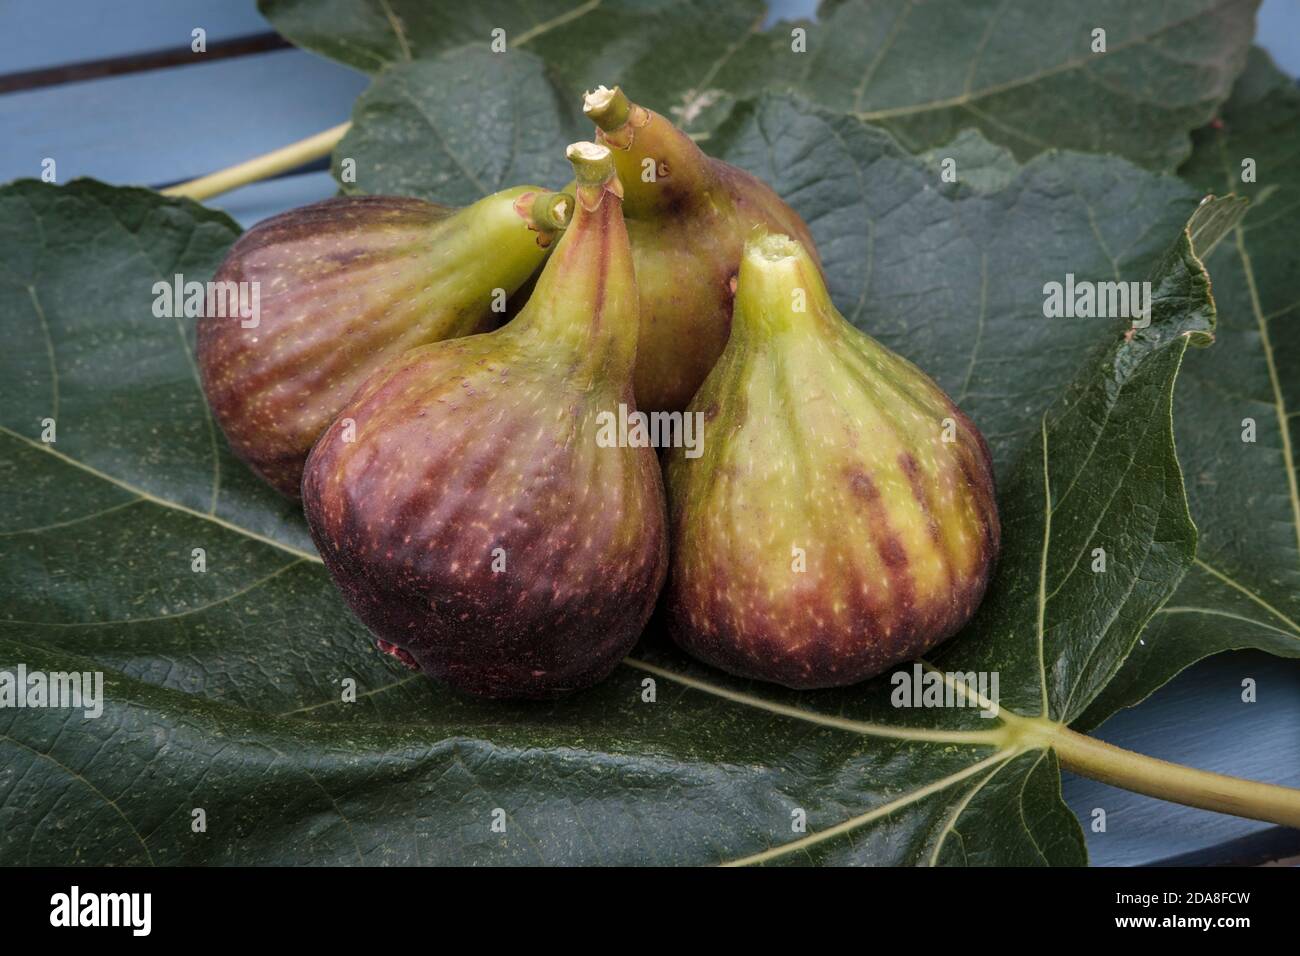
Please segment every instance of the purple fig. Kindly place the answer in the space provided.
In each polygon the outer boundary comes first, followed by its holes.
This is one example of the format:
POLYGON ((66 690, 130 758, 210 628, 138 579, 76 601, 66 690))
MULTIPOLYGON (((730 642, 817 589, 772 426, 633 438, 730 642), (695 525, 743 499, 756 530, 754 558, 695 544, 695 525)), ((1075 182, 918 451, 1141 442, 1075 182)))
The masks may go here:
POLYGON ((662 587, 667 565, 665 500, 657 458, 650 447, 619 447, 601 439, 604 417, 634 406, 632 380, 637 334, 637 295, 618 182, 608 149, 584 142, 568 148, 577 176, 573 218, 518 316, 498 331, 430 344, 394 360, 366 383, 320 439, 306 465, 302 495, 312 535, 329 572, 350 606, 389 653, 468 694, 500 698, 548 698, 589 686, 605 677, 635 644, 662 587))
POLYGON ((630 102, 620 89, 600 88, 586 96, 583 110, 598 126, 597 141, 611 147, 625 192, 624 208, 640 293, 641 322, 635 385, 638 404, 645 411, 681 411, 690 401, 726 345, 731 320, 733 295, 731 283, 737 272, 745 242, 756 231, 786 233, 800 240, 816 260, 817 253, 805 223, 770 187, 741 169, 705 155, 690 138, 661 115, 630 102))
POLYGON ((800 243, 774 234, 748 243, 739 273, 732 333, 726 349, 687 412, 703 414, 703 441, 694 458, 674 448, 667 465, 673 559, 665 599, 669 632, 688 653, 734 674, 802 689, 853 684, 922 654, 961 629, 981 602, 999 546, 1000 532, 990 455, 978 429, 925 373, 851 325, 835 310, 814 261, 800 243))
POLYGON ((259 224, 236 242, 215 277, 216 283, 248 283, 258 291, 258 313, 252 322, 210 306, 198 326, 198 361, 206 397, 234 452, 280 492, 297 497, 307 452, 363 380, 390 359, 413 347, 494 327, 504 301, 532 277, 569 212, 572 198, 533 187, 515 187, 458 210, 404 197, 340 197, 287 212, 259 224))

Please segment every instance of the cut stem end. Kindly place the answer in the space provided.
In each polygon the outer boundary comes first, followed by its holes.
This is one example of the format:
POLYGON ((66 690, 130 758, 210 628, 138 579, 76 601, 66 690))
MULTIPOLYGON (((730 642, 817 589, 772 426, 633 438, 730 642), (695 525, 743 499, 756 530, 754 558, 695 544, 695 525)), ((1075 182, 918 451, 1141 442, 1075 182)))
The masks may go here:
POLYGON ((538 229, 552 231, 561 231, 569 225, 573 210, 573 196, 563 193, 539 192, 534 199, 530 211, 530 217, 538 229))
POLYGON ((799 242, 784 234, 766 234, 746 242, 746 255, 765 262, 778 262, 799 257, 802 248, 799 242))
POLYGON ((611 132, 621 128, 628 121, 631 108, 630 102, 620 88, 616 86, 612 89, 601 86, 594 91, 585 93, 583 111, 602 131, 611 132))
POLYGON ((567 146, 566 155, 574 169, 576 182, 580 186, 599 186, 616 176, 615 167, 611 151, 607 147, 591 142, 579 142, 567 146))

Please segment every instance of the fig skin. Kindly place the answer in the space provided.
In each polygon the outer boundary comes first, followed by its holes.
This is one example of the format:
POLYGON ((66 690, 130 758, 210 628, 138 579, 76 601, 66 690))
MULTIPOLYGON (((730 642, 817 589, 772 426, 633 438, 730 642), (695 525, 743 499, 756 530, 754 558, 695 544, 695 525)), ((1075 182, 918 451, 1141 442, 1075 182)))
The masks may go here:
POLYGON ((733 674, 806 690, 858 683, 931 649, 964 626, 983 597, 1001 541, 991 459, 980 431, 925 373, 851 325, 834 308, 815 264, 800 244, 781 235, 750 242, 739 272, 733 334, 720 360, 689 408, 705 415, 703 450, 696 460, 673 448, 667 464, 672 562, 664 604, 670 634, 687 653, 733 674), (796 290, 802 290, 807 311, 795 311, 796 290), (797 571, 797 549, 803 550, 805 570, 797 571))
POLYGON ((599 447, 597 415, 634 403, 632 376, 636 345, 637 291, 609 152, 593 144, 574 144, 579 177, 574 217, 519 315, 498 331, 426 345, 402 356, 370 379, 321 438, 307 462, 302 493, 310 530, 328 570, 356 615, 375 634, 381 648, 462 692, 485 698, 551 698, 589 686, 607 676, 635 644, 653 608, 667 572, 666 511, 661 472, 653 448, 599 447), (355 421, 355 441, 346 441, 345 419, 355 421))
MULTIPOLYGON (((287 212, 257 225, 234 244, 213 281, 260 283, 260 321, 255 328, 245 328, 238 317, 218 316, 212 307, 198 322, 197 357, 204 391, 214 415, 236 455, 285 496, 298 497, 304 461, 313 444, 361 383, 388 360, 412 347, 490 329, 501 316, 492 311, 494 288, 513 295, 541 265, 554 234, 555 194, 528 185, 505 190, 458 210, 414 199, 382 196, 335 198, 287 212)), ((572 204, 566 196, 557 204, 562 217, 572 204)))
POLYGON ((584 111, 598 126, 597 141, 611 147, 625 192, 624 208, 640 293, 641 320, 635 386, 639 407, 647 411, 682 411, 691 400, 725 347, 730 330, 733 296, 731 281, 737 273, 745 242, 759 232, 785 233, 799 240, 818 262, 816 249, 805 223, 768 185, 742 169, 705 155, 687 135, 658 113, 629 102, 621 90, 600 88, 586 97, 584 111), (654 163, 656 174, 653 183, 643 179, 647 159, 654 163))

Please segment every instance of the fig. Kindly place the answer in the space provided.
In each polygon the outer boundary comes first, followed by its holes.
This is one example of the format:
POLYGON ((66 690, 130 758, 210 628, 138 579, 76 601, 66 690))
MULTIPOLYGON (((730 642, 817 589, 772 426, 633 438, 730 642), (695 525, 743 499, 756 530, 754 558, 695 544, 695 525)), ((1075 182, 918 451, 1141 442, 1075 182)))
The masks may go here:
POLYGON ((617 176, 607 148, 580 142, 567 150, 577 175, 573 218, 518 316, 497 331, 425 345, 392 361, 365 383, 314 447, 306 466, 302 493, 310 530, 328 571, 352 609, 388 653, 463 692, 488 698, 549 698, 592 685, 607 675, 635 643, 653 608, 667 571, 666 504, 657 456, 650 447, 624 447, 602 440, 604 417, 635 406, 632 383, 637 334, 637 295, 617 176))
POLYGON ((363 380, 391 358, 414 346, 491 329, 505 299, 525 284, 541 264, 572 206, 570 197, 526 185, 499 192, 459 210, 415 199, 379 196, 335 198, 284 213, 255 226, 235 243, 214 278, 215 283, 246 283, 257 292, 258 307, 251 321, 211 302, 197 329, 198 363, 206 399, 234 452, 265 480, 285 494, 297 498, 307 452, 363 380))
POLYGON ((625 193, 624 208, 640 293, 640 338, 634 391, 643 411, 681 411, 689 403, 727 343, 732 311, 731 280, 735 277, 745 242, 757 229, 798 238, 816 261, 817 254, 806 224, 770 187, 741 169, 705 155, 688 136, 661 115, 631 102, 619 88, 601 87, 585 96, 584 111, 598 126, 597 141, 612 148, 625 193))
POLYGON ((981 433, 928 375, 847 322, 834 308, 817 267, 805 246, 785 235, 767 235, 748 243, 739 270, 732 332, 725 350, 687 412, 703 414, 704 439, 694 458, 674 448, 666 460, 673 562, 664 600, 667 626, 675 641, 690 654, 731 673, 803 690, 852 684, 920 655, 955 633, 970 618, 983 596, 999 546, 1000 529, 990 455, 981 433))

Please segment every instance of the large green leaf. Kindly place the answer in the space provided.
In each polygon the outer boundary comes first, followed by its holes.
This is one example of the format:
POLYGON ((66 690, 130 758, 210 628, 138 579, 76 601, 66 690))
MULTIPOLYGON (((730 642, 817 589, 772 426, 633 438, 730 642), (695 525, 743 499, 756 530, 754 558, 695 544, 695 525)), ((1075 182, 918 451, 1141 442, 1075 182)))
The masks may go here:
MULTIPOLYGON (((97 720, 69 710, 0 708, 0 862, 667 862, 1082 863, 1082 834, 1060 798, 1057 760, 969 710, 896 710, 887 680, 841 691, 803 694, 737 683, 683 658, 654 633, 606 684, 550 706, 462 701, 373 650, 303 541, 301 524, 230 461, 201 404, 186 323, 151 316, 152 284, 177 272, 206 279, 235 231, 223 216, 146 192, 79 182, 62 188, 24 182, 0 189, 0 302, 17 346, 2 354, 0 570, 8 597, 0 616, 0 670, 106 670, 108 702, 97 720), (57 443, 41 441, 44 417, 58 420, 57 443), (207 811, 208 831, 193 833, 193 809, 207 811), (207 571, 191 570, 194 547, 206 550, 207 571)), ((853 316, 941 375, 998 442, 1007 549, 985 611, 944 653, 944 666, 1000 668, 1004 705, 1066 721, 1083 708, 1191 561, 1194 543, 1170 435, 1169 398, 1188 334, 1208 329, 1213 309, 1192 240, 1175 221, 1193 207, 1187 187, 1113 159, 1049 156, 1022 167, 972 138, 953 145, 960 163, 979 171, 977 186, 941 185, 930 160, 910 158, 887 136, 858 123, 774 99, 741 111, 717 138, 728 154, 778 181, 813 219, 837 295, 853 316), (1116 325, 1042 318, 1041 283, 1067 266, 1081 276, 1159 272, 1153 327, 1126 340, 1116 325), (1106 578, 1077 573, 1078 554, 1099 539, 1113 547, 1106 578), (1042 254, 1041 273, 1024 275, 1023 249, 1042 254)))
POLYGON ((1300 494, 1296 489, 1300 459, 1300 251, 1296 241, 1300 201, 1300 90, 1274 67, 1263 52, 1256 49, 1220 121, 1196 135, 1196 150, 1181 175, 1199 189, 1237 191, 1252 200, 1246 216, 1209 259, 1220 317, 1215 348, 1189 357, 1176 397, 1176 433, 1193 515, 1201 532, 1196 562, 1179 592, 1163 608, 1122 671, 1083 722, 1091 727, 1120 706, 1133 705, 1190 663, 1227 648, 1255 647, 1280 655, 1300 658, 1300 494), (1255 160, 1258 180, 1244 183, 1242 161, 1255 160), (1242 441, 1246 418, 1255 423, 1255 442, 1242 441))
POLYGON ((1053 147, 1119 154, 1152 168, 1172 168, 1189 153, 1188 131, 1207 120, 1228 94, 1253 38, 1256 0, 1191 0, 1154 4, 1112 0, 972 0, 916 3, 911 0, 826 0, 819 11, 819 22, 808 26, 808 54, 791 54, 789 30, 783 26, 749 40, 710 77, 710 85, 737 94, 760 88, 792 89, 824 105, 885 127, 915 152, 949 141, 962 128, 975 128, 1024 159, 1053 147), (1105 30, 1105 52, 1094 52, 1095 30, 1105 30))
POLYGON ((465 204, 500 189, 526 184, 559 187, 572 176, 563 150, 568 143, 591 136, 591 128, 582 118, 579 98, 564 95, 544 61, 526 52, 497 56, 484 49, 461 49, 445 55, 398 64, 383 73, 358 100, 353 111, 354 124, 334 152, 334 172, 345 191, 419 196, 450 204, 465 204), (356 163, 355 182, 341 175, 344 158, 356 163))
MULTIPOLYGON (((193 319, 153 317, 154 282, 173 283, 175 274, 207 279, 240 228, 222 213, 162 203, 149 191, 116 190, 87 182, 65 190, 44 190, 30 181, 6 189, 0 209, 0 243, 7 252, 0 268, 0 314, 5 317, 7 347, 0 356, 0 403, 5 427, 30 438, 40 435, 45 417, 57 419, 56 443, 47 447, 75 464, 80 474, 53 500, 41 502, 54 493, 36 482, 5 482, 18 508, 0 513, 0 524, 23 521, 17 509, 50 508, 49 519, 56 522, 139 498, 164 497, 198 517, 286 542, 294 548, 312 550, 295 508, 269 491, 226 451, 219 431, 195 385, 193 319), (179 356, 189 373, 178 379, 174 367, 179 356)), ((20 461, 7 460, 22 475, 20 461)))
MULTIPOLYGON (((802 23, 807 52, 794 52, 790 23, 762 29, 765 5, 757 0, 725 0, 717 3, 550 0, 529 3, 479 2, 471 5, 424 0, 260 0, 265 16, 291 41, 369 72, 462 48, 487 51, 495 29, 503 30, 511 47, 535 53, 551 65, 562 93, 575 102, 583 89, 618 82, 637 100, 670 116, 692 131, 708 130, 723 118, 734 100, 764 90, 794 90, 816 102, 886 126, 914 151, 948 142, 961 128, 973 126, 1023 159, 1053 147, 1116 153, 1153 168, 1172 168, 1188 154, 1188 131, 1207 121, 1229 92, 1249 47, 1258 0, 1169 0, 1155 5, 1111 0, 1082 4, 1069 0, 833 0, 822 5, 817 23, 802 23), (1106 53, 1093 52, 1095 29, 1105 30, 1106 53)), ((427 98, 448 92, 434 87, 427 98)))
POLYGON ((569 100, 579 106, 581 93, 614 77, 644 98, 668 109, 694 103, 695 110, 717 118, 719 110, 703 110, 688 87, 706 82, 740 43, 760 29, 767 10, 765 0, 723 0, 704 4, 695 0, 536 0, 525 5, 509 0, 479 0, 471 5, 447 0, 259 0, 262 13, 290 41, 372 74, 401 62, 431 58, 453 50, 489 51, 500 29, 510 52, 489 54, 503 60, 519 49, 537 55, 550 65, 569 100))

